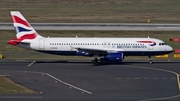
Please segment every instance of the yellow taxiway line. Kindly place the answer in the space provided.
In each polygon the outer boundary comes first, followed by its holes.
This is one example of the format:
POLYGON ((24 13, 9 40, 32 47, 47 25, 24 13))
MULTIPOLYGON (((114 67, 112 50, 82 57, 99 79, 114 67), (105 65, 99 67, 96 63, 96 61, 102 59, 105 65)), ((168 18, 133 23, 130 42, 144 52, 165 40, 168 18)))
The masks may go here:
POLYGON ((160 98, 156 98, 152 99, 140 100, 138 101, 153 101, 156 100, 154 101, 160 100, 164 100, 171 99, 175 98, 180 97, 180 95, 177 95, 168 97, 160 98))
POLYGON ((178 88, 180 92, 180 74, 177 73, 173 71, 163 69, 155 68, 147 67, 133 66, 126 66, 129 67, 140 68, 144 69, 155 70, 159 71, 168 72, 176 75, 177 78, 178 88))
MULTIPOLYGON (((163 69, 155 68, 148 67, 134 66, 127 66, 125 67, 138 68, 145 69, 154 70, 166 72, 168 72, 176 75, 177 79, 178 87, 179 92, 180 90, 180 74, 177 73, 173 71, 163 69)), ((138 101, 148 101, 161 100, 173 99, 174 98, 180 97, 180 95, 174 95, 176 96, 172 96, 159 98, 148 99, 140 100, 138 101)))

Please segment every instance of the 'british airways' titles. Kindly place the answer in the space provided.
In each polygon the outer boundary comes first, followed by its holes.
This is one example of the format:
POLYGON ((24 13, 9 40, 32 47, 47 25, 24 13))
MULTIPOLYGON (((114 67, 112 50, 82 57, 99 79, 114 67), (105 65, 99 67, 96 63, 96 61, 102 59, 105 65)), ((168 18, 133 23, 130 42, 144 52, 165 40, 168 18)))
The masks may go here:
POLYGON ((129 45, 118 45, 117 48, 148 48, 144 45, 131 45, 133 46, 129 45))

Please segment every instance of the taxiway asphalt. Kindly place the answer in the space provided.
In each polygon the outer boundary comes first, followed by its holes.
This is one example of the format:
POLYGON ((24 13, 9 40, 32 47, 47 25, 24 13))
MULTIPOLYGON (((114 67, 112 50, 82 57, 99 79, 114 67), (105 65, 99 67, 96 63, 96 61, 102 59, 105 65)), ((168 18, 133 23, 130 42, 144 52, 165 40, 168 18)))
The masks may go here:
POLYGON ((180 69, 180 62, 172 62, 174 61, 166 62, 156 62, 156 60, 154 64, 149 64, 146 62, 137 62, 139 61, 131 62, 125 62, 121 64, 103 64, 96 66, 92 65, 87 62, 70 62, 50 61, 52 62, 35 61, 33 64, 33 61, 22 61, 8 62, 2 61, 4 62, 0 62, 0 75, 9 75, 10 78, 17 83, 27 87, 39 93, 40 94, 6 94, 0 95, 0 99, 3 99, 3 101, 17 101, 22 100, 37 101, 50 101, 54 100, 77 101, 97 101, 110 101, 119 100, 117 101, 134 100, 142 101, 151 100, 180 100, 180 83, 179 79, 180 69))

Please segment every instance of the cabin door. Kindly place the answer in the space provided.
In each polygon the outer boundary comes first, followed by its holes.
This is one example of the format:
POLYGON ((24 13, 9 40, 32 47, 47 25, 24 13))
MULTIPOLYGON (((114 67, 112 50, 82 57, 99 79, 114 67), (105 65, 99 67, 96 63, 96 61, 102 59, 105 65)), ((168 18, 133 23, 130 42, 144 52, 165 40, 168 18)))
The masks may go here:
POLYGON ((40 39, 39 42, 39 49, 45 49, 45 40, 44 39, 40 39))

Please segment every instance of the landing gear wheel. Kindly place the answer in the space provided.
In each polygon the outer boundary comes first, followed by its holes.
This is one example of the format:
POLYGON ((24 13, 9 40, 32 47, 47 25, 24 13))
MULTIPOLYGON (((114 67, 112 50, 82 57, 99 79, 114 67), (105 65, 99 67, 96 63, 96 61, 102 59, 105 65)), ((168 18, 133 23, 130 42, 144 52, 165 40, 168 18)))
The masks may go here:
POLYGON ((153 61, 151 60, 151 56, 148 56, 149 60, 149 63, 152 64, 153 64, 153 61))
POLYGON ((151 60, 148 61, 150 62, 148 63, 153 64, 153 61, 151 60))
POLYGON ((98 59, 94 59, 96 60, 92 60, 92 64, 94 65, 98 65, 98 59))
POLYGON ((96 57, 95 62, 98 63, 98 59, 96 57))
POLYGON ((94 55, 94 60, 92 60, 92 64, 94 65, 98 65, 98 55, 94 55))

